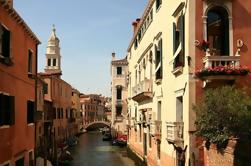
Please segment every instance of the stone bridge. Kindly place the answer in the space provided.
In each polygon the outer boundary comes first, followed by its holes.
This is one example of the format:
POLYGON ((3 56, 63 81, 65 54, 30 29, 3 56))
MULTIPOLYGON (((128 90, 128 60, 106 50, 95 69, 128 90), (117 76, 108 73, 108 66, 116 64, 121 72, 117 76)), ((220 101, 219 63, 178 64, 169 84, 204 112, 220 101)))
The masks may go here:
POLYGON ((91 122, 85 125, 85 129, 87 130, 91 130, 103 127, 109 127, 110 129, 111 123, 108 121, 93 121, 95 122, 91 122))

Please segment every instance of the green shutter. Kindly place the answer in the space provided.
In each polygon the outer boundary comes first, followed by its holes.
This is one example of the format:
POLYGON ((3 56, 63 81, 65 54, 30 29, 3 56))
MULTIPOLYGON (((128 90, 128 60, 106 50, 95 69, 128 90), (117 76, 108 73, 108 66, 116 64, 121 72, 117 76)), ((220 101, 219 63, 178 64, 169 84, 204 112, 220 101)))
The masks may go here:
POLYGON ((185 44, 185 37, 184 39, 185 35, 185 28, 184 19, 184 15, 180 16, 181 17, 180 20, 181 18, 180 23, 180 37, 179 41, 181 42, 182 47, 182 51, 184 54, 185 44))
POLYGON ((10 114, 10 118, 9 121, 10 119, 9 123, 10 125, 14 125, 15 123, 15 97, 13 96, 9 96, 9 105, 10 103, 9 108, 10 114))
POLYGON ((181 56, 182 59, 181 60, 184 67, 185 64, 185 60, 184 62, 185 57, 184 59, 185 51, 185 21, 184 23, 185 16, 183 15, 181 16, 180 25, 181 23, 180 28, 180 40, 182 47, 182 52, 181 50, 182 58, 181 56))
POLYGON ((176 25, 177 24, 173 23, 173 56, 175 54, 176 50, 176 25))
POLYGON ((159 50, 160 54, 159 52, 160 56, 160 61, 161 65, 160 72, 160 77, 162 80, 163 73, 162 75, 163 71, 163 53, 162 42, 162 38, 159 42, 159 48, 160 52, 159 50))

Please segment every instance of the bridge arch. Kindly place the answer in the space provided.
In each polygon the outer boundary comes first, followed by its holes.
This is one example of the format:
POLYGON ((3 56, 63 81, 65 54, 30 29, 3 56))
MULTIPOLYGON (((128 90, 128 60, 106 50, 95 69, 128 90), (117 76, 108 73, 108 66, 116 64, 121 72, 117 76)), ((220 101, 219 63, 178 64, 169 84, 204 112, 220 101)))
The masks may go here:
POLYGON ((109 127, 110 129, 111 123, 110 122, 104 121, 95 121, 93 122, 92 122, 86 125, 85 128, 87 130, 91 130, 96 128, 105 127, 109 127))

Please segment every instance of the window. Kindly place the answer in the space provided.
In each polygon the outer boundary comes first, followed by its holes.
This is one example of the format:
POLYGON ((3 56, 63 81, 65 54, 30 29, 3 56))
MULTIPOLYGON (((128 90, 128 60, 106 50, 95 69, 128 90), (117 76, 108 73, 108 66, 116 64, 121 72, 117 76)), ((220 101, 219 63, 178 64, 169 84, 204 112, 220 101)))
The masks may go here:
POLYGON ((134 42, 134 49, 136 50, 138 46, 138 42, 137 37, 134 42))
POLYGON ((156 0, 156 9, 157 11, 162 3, 162 0, 156 0))
POLYGON ((53 59, 53 66, 56 66, 56 59, 53 59))
POLYGON ((34 123, 34 117, 35 109, 35 105, 33 101, 28 100, 27 103, 27 123, 29 124, 30 123, 34 123))
POLYGON ((43 85, 43 88, 44 94, 48 94, 48 84, 47 83, 43 85))
POLYGON ((122 98, 122 87, 117 87, 117 99, 121 100, 122 98))
POLYGON ((61 115, 60 114, 60 108, 57 108, 57 119, 60 119, 61 115))
POLYGON ((33 166, 34 164, 33 156, 33 152, 31 150, 29 153, 29 166, 33 166))
POLYGON ((63 120, 64 116, 63 107, 62 109, 61 107, 61 117, 63 120))
POLYGON ((15 166, 24 166, 24 157, 23 157, 19 159, 15 162, 15 166))
POLYGON ((32 73, 32 55, 33 57, 32 52, 31 50, 28 50, 28 73, 32 73))
POLYGON ((117 67, 117 75, 121 75, 122 73, 122 67, 117 67))
POLYGON ((57 111, 55 107, 53 107, 53 119, 56 119, 57 117, 57 111))
POLYGON ((51 59, 48 59, 47 62, 47 66, 51 66, 51 59))
POLYGON ((6 58, 10 57, 10 31, 6 29, 3 25, 0 24, 0 58, 6 58))
POLYGON ((66 118, 68 118, 68 109, 65 110, 66 114, 66 118))
POLYGON ((155 57, 156 57, 155 61, 156 61, 155 65, 156 69, 155 70, 155 74, 156 80, 161 79, 162 79, 162 39, 161 39, 158 44, 158 48, 155 44, 155 57))
POLYGON ((0 126, 3 125, 13 125, 15 122, 15 97, 13 96, 9 96, 1 94, 0 95, 0 126))
POLYGON ((116 116, 121 116, 122 112, 122 107, 121 106, 117 106, 116 109, 116 116))
POLYGON ((157 158, 160 159, 161 155, 161 141, 159 140, 157 140, 157 158))
POLYGON ((158 101, 157 110, 157 120, 160 121, 161 119, 161 101, 158 101))
POLYGON ((214 7, 208 11, 207 16, 207 39, 210 44, 210 50, 211 50, 217 55, 229 56, 229 21, 228 16, 229 18, 227 11, 222 7, 216 6, 218 7, 214 7))
POLYGON ((176 121, 179 122, 183 122, 183 97, 181 96, 179 97, 177 97, 176 100, 176 121))
POLYGON ((183 67, 184 65, 184 55, 185 49, 184 40, 185 22, 185 18, 183 14, 179 16, 178 19, 177 23, 173 23, 173 49, 174 59, 173 66, 174 64, 174 69, 178 67, 183 67))

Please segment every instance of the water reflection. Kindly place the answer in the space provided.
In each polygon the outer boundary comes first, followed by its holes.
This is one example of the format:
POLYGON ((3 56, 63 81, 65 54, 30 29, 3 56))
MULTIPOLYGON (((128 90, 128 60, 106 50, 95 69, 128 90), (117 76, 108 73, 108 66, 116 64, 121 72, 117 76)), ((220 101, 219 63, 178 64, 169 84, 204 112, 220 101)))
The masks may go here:
POLYGON ((73 166, 135 166, 135 165, 134 161, 129 158, 128 159, 126 148, 122 148, 115 146, 111 146, 109 142, 103 141, 102 140, 102 134, 98 132, 89 132, 91 133, 86 133, 80 136, 78 145, 76 147, 70 148, 70 152, 71 152, 74 158, 74 160, 72 163, 73 166))

